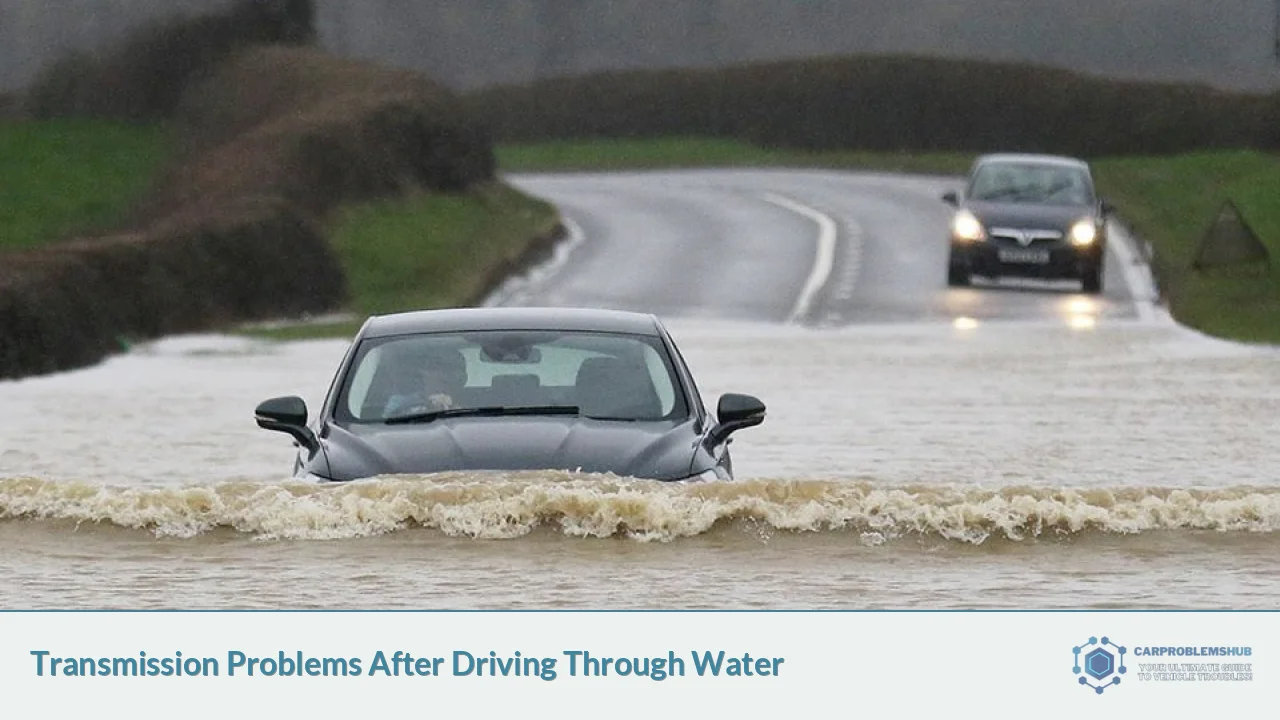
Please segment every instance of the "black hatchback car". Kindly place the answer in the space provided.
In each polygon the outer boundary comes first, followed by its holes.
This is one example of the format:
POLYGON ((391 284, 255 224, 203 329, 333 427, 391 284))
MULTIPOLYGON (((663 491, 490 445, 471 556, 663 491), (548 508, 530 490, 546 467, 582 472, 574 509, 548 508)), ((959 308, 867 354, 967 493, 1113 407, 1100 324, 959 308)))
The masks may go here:
POLYGON ((1080 279, 1084 292, 1097 293, 1102 290, 1103 266, 1107 240, 1105 218, 1111 206, 1097 197, 1089 164, 1077 159, 1051 155, 999 154, 979 157, 971 168, 963 198, 950 191, 942 199, 957 209, 951 223, 948 281, 951 286, 968 286, 973 276, 996 277, 1007 275, 1049 279, 1080 279))
POLYGON ((355 337, 314 420, 309 423, 306 402, 295 396, 275 398, 259 404, 255 414, 259 427, 290 434, 298 448, 293 475, 317 481, 348 481, 371 476, 475 470, 569 470, 667 481, 733 479, 728 445, 731 433, 764 422, 765 406, 751 395, 724 394, 714 417, 706 410, 690 372, 664 325, 653 315, 589 309, 475 308, 403 313, 369 318, 355 337))

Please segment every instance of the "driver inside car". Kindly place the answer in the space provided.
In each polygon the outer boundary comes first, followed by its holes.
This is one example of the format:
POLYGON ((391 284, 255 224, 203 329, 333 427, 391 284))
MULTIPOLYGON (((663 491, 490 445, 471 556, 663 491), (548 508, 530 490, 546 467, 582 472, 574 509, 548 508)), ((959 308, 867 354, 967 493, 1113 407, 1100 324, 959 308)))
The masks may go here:
POLYGON ((401 392, 390 397, 384 409, 383 416, 387 418, 457 408, 457 396, 467 382, 466 363, 462 353, 456 350, 435 350, 426 355, 410 370, 412 384, 401 392))

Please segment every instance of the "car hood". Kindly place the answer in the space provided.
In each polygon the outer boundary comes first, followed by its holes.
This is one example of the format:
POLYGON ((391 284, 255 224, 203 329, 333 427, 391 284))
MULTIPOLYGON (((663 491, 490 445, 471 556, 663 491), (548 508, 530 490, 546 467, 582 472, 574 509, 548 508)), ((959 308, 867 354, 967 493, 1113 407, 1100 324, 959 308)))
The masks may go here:
POLYGON ((1005 227, 1023 229, 1056 229, 1066 231, 1076 222, 1083 218, 1094 216, 1095 212, 1091 206, 1071 205, 1040 205, 1021 203, 996 203, 972 201, 965 205, 986 227, 1005 227))
POLYGON ((348 427, 331 425, 323 444, 334 481, 389 474, 421 474, 450 471, 483 470, 569 470, 664 480, 682 479, 690 475, 697 438, 691 422, 610 422, 577 417, 480 417, 438 419, 428 423, 404 425, 359 425, 348 427))

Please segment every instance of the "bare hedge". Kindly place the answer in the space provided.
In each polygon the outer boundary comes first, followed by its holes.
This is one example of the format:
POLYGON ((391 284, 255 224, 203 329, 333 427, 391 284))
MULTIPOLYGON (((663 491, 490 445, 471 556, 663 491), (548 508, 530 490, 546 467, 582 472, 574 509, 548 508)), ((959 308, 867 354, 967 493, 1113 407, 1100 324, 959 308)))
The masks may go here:
POLYGON ((264 44, 308 45, 315 39, 313 0, 237 0, 224 12, 152 22, 133 32, 120 44, 96 53, 77 53, 66 56, 40 73, 25 94, 25 111, 35 118, 86 116, 137 119, 164 119, 174 110, 192 80, 202 76, 239 49, 264 44))
POLYGON ((466 104, 504 142, 571 138, 703 135, 735 137, 772 146, 824 150, 984 152, 994 150, 1068 153, 1084 156, 1169 153, 1208 148, 1280 148, 1280 95, 1235 94, 1195 85, 1114 81, 1051 68, 995 62, 963 61, 901 56, 850 56, 767 63, 721 69, 614 72, 485 89, 467 95, 466 104))
POLYGON ((489 136, 457 108, 458 100, 451 92, 412 73, 335 57, 310 49, 263 47, 247 50, 228 60, 210 80, 196 85, 180 107, 175 123, 181 142, 178 159, 162 177, 157 191, 140 205, 139 212, 152 217, 191 207, 216 207, 240 197, 265 195, 279 197, 321 216, 339 203, 397 194, 411 188, 456 192, 494 177, 496 165, 489 136))
POLYGON ((0 378, 63 370, 93 363, 120 349, 124 340, 201 330, 238 319, 321 311, 343 301, 342 270, 329 254, 314 251, 325 242, 323 232, 313 219, 278 201, 260 200, 221 210, 217 215, 172 218, 140 233, 74 241, 38 251, 6 254, 0 285, 0 378))
POLYGON ((130 231, 107 237, 81 238, 32 251, 5 254, 0 269, 0 378, 63 370, 92 363, 119 349, 121 340, 224 327, 234 323, 334 310, 346 301, 345 278, 325 236, 326 218, 340 203, 399 193, 409 189, 462 190, 493 178, 496 164, 488 136, 457 109, 457 99, 446 90, 412 74, 330 56, 305 48, 262 46, 236 52, 194 83, 174 107, 172 122, 183 142, 151 194, 135 208, 130 231))

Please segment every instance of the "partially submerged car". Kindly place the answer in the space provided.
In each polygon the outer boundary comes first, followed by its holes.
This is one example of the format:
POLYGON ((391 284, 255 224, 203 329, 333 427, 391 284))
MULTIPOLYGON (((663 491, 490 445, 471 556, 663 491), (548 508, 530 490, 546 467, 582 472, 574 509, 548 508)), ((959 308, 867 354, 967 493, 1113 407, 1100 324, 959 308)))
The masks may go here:
POLYGON ((728 445, 733 432, 762 423, 766 408, 755 396, 723 394, 714 417, 707 411, 686 364, 664 325, 654 315, 589 309, 471 308, 403 313, 369 318, 355 337, 316 416, 309 423, 306 402, 294 396, 269 399, 255 409, 258 426, 291 435, 298 449, 293 475, 321 481, 348 481, 373 476, 465 471, 568 470, 665 481, 732 479, 733 471, 728 445))
POLYGON ((1084 292, 1097 293, 1102 290, 1106 235, 1105 217, 1111 206, 1097 197, 1090 168, 1083 160, 1059 156, 1022 154, 996 154, 979 157, 972 166, 962 198, 954 192, 945 193, 943 200, 957 209, 951 224, 948 281, 951 286, 968 286, 973 276, 996 277, 1007 275, 1048 279, 1080 279, 1084 292))

